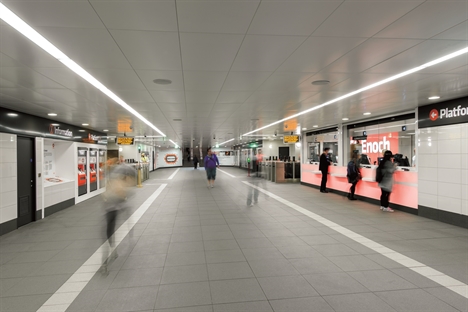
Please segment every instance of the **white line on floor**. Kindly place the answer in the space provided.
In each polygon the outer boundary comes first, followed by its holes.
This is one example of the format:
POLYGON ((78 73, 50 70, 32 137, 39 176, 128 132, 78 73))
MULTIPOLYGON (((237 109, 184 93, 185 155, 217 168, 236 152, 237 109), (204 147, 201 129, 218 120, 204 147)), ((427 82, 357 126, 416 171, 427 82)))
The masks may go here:
POLYGON ((180 169, 179 167, 168 179, 169 180, 173 179, 173 177, 177 174, 180 169))
POLYGON ((273 198, 295 210, 304 214, 318 222, 323 224, 341 234, 367 247, 396 262, 445 287, 466 298, 468 298, 468 285, 426 265, 382 245, 333 222, 284 199, 274 194, 252 184, 246 181, 241 181, 245 184, 257 189, 261 192, 273 198))
MULTIPOLYGON (((48 311, 65 311, 71 304, 101 267, 103 263, 103 253, 110 254, 109 249, 109 244, 107 239, 92 256, 66 281, 37 311, 43 312, 48 311)), ((119 228, 113 235, 115 243, 114 249, 110 250, 113 251, 127 235, 134 226, 151 205, 155 199, 159 196, 167 184, 162 184, 119 228)))
POLYGON ((224 172, 223 173, 228 175, 229 176, 235 178, 235 176, 228 173, 227 172, 220 169, 216 169, 220 171, 220 172, 224 172))

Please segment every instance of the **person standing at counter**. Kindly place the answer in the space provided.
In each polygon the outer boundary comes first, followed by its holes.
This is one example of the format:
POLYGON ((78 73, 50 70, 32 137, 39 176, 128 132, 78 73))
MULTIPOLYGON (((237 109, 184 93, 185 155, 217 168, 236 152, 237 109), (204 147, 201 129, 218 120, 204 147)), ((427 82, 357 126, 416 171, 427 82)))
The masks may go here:
POLYGON ((359 160, 359 153, 353 152, 352 158, 347 167, 347 174, 348 182, 352 184, 349 191, 348 196, 347 196, 349 200, 356 200, 355 196, 354 198, 355 190, 356 186, 359 181, 361 177, 358 160, 359 160))
POLYGON ((207 148, 207 154, 204 159, 204 166, 206 171, 208 182, 208 187, 212 187, 213 189, 216 176, 216 168, 219 167, 219 162, 217 157, 213 152, 212 154, 211 148, 207 148))
POLYGON ((323 150, 323 152, 320 157, 319 168, 319 169, 322 173, 322 178, 321 182, 320 191, 322 193, 329 193, 326 189, 327 180, 328 168, 331 164, 331 162, 328 156, 328 151, 329 153, 330 148, 326 147, 323 150))
POLYGON ((392 191, 393 187, 393 175, 396 168, 397 164, 392 162, 393 155, 391 151, 387 150, 384 154, 383 160, 379 163, 378 169, 380 169, 382 174, 382 178, 378 185, 381 189, 380 206, 381 204, 380 210, 387 212, 394 212, 394 210, 389 207, 389 203, 390 195, 392 191))

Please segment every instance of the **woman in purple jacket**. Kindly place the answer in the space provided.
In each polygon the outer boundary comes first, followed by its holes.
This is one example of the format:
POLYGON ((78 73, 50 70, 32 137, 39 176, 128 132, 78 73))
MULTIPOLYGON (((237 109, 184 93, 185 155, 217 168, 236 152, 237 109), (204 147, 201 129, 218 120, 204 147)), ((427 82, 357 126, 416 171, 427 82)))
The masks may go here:
POLYGON ((208 182, 208 187, 214 188, 214 183, 216 176, 216 168, 219 167, 219 162, 217 157, 213 152, 212 154, 211 148, 207 148, 207 154, 204 158, 204 166, 206 171, 208 182))

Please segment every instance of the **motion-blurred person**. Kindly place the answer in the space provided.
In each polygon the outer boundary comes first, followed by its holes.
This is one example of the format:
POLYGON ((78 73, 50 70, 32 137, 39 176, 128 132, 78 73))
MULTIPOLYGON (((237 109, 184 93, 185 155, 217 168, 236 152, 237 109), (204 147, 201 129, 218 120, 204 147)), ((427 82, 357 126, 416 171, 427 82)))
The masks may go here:
POLYGON ((199 160, 198 159, 198 158, 195 154, 193 158, 194 169, 197 169, 199 160))
POLYGON ((393 174, 396 169, 397 163, 392 162, 393 155, 390 150, 385 151, 383 159, 379 165, 378 169, 380 169, 382 176, 382 178, 378 185, 381 189, 380 208, 382 211, 389 212, 394 212, 394 210, 389 207, 389 200, 393 187, 393 174))
POLYGON ((103 196, 104 198, 104 206, 106 214, 106 236, 108 240, 110 248, 103 253, 103 273, 108 274, 107 270, 109 263, 116 259, 119 256, 115 250, 115 241, 113 235, 115 231, 116 221, 119 213, 125 210, 126 206, 126 201, 131 195, 131 187, 135 185, 136 170, 132 167, 124 163, 119 163, 119 159, 115 158, 110 160, 110 169, 109 179, 106 186, 106 191, 103 196))
POLYGON ((353 152, 351 161, 348 163, 347 168, 347 174, 348 182, 352 184, 352 185, 347 196, 349 200, 357 200, 354 196, 355 192, 355 189, 357 184, 361 178, 361 176, 359 166, 359 153, 357 152, 353 152))
POLYGON ((325 147, 321 156, 320 155, 319 169, 322 173, 322 178, 321 182, 320 191, 322 193, 329 193, 326 189, 328 170, 328 168, 331 164, 331 162, 328 155, 330 148, 326 147, 325 147))
POLYGON ((216 176, 216 168, 219 167, 219 161, 217 157, 213 152, 212 154, 211 148, 207 148, 207 154, 204 159, 204 166, 206 171, 208 182, 208 187, 212 187, 213 189, 216 176))

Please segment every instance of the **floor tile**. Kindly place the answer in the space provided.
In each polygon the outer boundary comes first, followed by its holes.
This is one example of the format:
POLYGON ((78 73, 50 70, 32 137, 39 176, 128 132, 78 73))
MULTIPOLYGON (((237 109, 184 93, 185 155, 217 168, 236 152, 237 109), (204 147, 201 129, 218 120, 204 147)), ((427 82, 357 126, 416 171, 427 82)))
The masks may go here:
POLYGON ((374 270, 383 269, 383 267, 379 265, 375 262, 364 256, 360 255, 352 255, 354 256, 349 256, 329 257, 328 259, 344 271, 353 271, 370 270, 374 270))
POLYGON ((331 261, 324 257, 315 257, 311 258, 289 259, 290 263, 293 265, 296 270, 302 274, 326 273, 337 272, 342 272, 342 270, 331 261))
POLYGON ((165 267, 162 275, 161 284, 166 284, 183 283, 204 281, 208 281, 208 277, 207 268, 205 264, 200 265, 179 266, 171 267, 165 267))
POLYGON ((211 295, 213 304, 225 303, 229 303, 244 302, 252 301, 267 300, 261 288, 256 279, 252 279, 237 279, 233 280, 213 281, 210 282, 211 295))
POLYGON ((35 276, 25 277, 15 285, 1 295, 7 297, 10 296, 23 296, 45 294, 53 294, 57 290, 68 280, 71 275, 66 275, 62 274, 63 275, 35 276))
POLYGON ((271 300, 269 301, 275 312, 281 312, 304 311, 314 311, 333 312, 335 311, 323 298, 319 297, 310 297, 308 298, 299 298, 289 299, 271 300))
POLYGON ((397 311, 394 309, 384 301, 372 293, 362 293, 360 294, 337 295, 327 296, 323 297, 332 308, 337 312, 347 312, 354 311, 358 312, 365 311, 372 312, 379 311, 397 311))
POLYGON ((370 290, 373 291, 377 291, 396 290, 416 288, 416 286, 388 270, 376 270, 374 271, 370 271, 348 272, 348 274, 370 290))
POLYGON ((166 259, 166 254, 151 254, 147 255, 130 255, 126 260, 121 269, 135 269, 152 268, 163 267, 166 259))
POLYGON ((120 270, 110 286, 110 288, 124 288, 135 287, 152 286, 156 286, 160 283, 163 270, 162 268, 148 268, 150 269, 127 270, 120 270))
POLYGON ((265 260, 260 260, 248 261, 256 277, 261 277, 279 276, 292 275, 298 275, 299 273, 289 261, 285 259, 272 259, 267 261, 265 260))
POLYGON ((36 311, 49 299, 50 295, 49 294, 45 295, 40 295, 18 296, 1 298, 1 311, 13 311, 17 312, 19 311, 23 312, 36 311))
POLYGON ((205 257, 205 253, 203 252, 185 252, 183 253, 175 253, 167 254, 166 263, 165 261, 165 266, 175 266, 186 265, 203 264, 206 262, 205 257))
POLYGON ((206 258, 206 262, 209 263, 218 263, 229 262, 246 261, 246 257, 245 259, 243 252, 239 249, 233 249, 229 250, 223 250, 207 251, 205 252, 206 258))
POLYGON ((375 294, 385 301, 397 311, 432 311, 436 312, 448 311, 452 312, 459 311, 451 306, 434 296, 420 289, 413 289, 411 290, 400 290, 394 291, 376 292, 375 294))
POLYGON ((255 277, 248 263, 246 262, 234 262, 232 263, 225 263, 209 264, 207 265, 209 278, 211 280, 220 280, 242 278, 246 278, 255 277))
POLYGON ((369 290, 361 284, 346 273, 344 271, 340 273, 312 274, 304 275, 304 277, 314 288, 319 294, 323 296, 328 295, 347 294, 354 293, 369 292, 369 290))
POLYGON ((130 311, 149 310, 153 309, 158 291, 158 286, 152 286, 150 287, 140 287, 126 288, 112 289, 108 290, 97 307, 96 311, 130 311))
POLYGON ((168 251, 168 253, 181 252, 197 252, 204 251, 204 248, 203 241, 194 241, 196 242, 192 242, 170 243, 168 251))
POLYGON ((269 300, 274 299, 282 299, 304 297, 318 296, 318 294, 302 276, 299 275, 295 276, 286 276, 272 277, 258 278, 258 282, 259 282, 265 294, 269 300))
POLYGON ((228 239, 230 240, 203 240, 205 251, 223 250, 236 249, 240 249, 238 244, 236 240, 232 239, 228 239))
POLYGON ((268 301, 253 301, 255 302, 234 303, 222 304, 218 304, 213 306, 214 310, 214 312, 236 312, 244 311, 267 312, 273 312, 273 311, 268 301))
POLYGON ((154 308, 157 309, 181 307, 187 307, 211 304, 210 287, 208 282, 194 282, 192 283, 186 283, 162 285, 160 287, 154 308))

